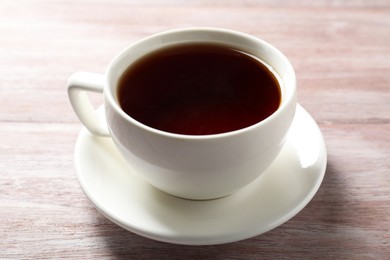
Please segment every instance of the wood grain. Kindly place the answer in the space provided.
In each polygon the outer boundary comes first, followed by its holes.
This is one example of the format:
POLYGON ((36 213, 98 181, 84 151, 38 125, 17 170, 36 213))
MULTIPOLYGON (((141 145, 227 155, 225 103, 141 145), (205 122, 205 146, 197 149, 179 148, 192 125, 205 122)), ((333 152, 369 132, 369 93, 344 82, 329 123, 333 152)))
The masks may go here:
POLYGON ((282 258, 361 259, 388 259, 390 252, 390 12, 390 2, 385 0, 317 1, 248 0, 240 1, 191 1, 168 0, 127 1, 123 0, 67 1, 0 1, 0 4, 0 195, 0 259, 51 259, 55 258, 86 259, 96 258, 109 259, 123 258, 128 259, 278 259, 282 258), (265 234, 239 242, 218 246, 196 247, 174 245, 153 241, 128 232, 112 223, 98 213, 81 191, 75 173, 73 162, 74 143, 81 126, 70 107, 66 93, 66 80, 72 72, 83 70, 102 73, 112 57, 129 43, 156 32, 189 26, 213 26, 239 30, 262 38, 276 46, 288 56, 296 69, 299 88, 299 101, 317 121, 324 135, 328 151, 328 167, 324 181, 318 193, 305 209, 285 224, 265 234))

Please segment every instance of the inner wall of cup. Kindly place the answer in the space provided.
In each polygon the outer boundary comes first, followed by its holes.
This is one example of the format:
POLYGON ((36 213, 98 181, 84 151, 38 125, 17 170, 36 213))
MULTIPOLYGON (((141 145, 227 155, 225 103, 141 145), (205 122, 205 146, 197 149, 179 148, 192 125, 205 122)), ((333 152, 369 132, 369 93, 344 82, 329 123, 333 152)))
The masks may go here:
POLYGON ((130 46, 119 54, 114 59, 107 72, 109 88, 109 94, 116 105, 120 108, 116 91, 118 81, 123 73, 137 60, 147 54, 156 50, 170 46, 189 43, 215 43, 231 47, 245 52, 258 58, 271 67, 282 82, 281 86, 282 98, 281 107, 294 93, 293 88, 295 88, 295 75, 291 65, 285 56, 279 51, 267 43, 261 40, 251 36, 239 33, 232 32, 207 30, 204 31, 190 30, 164 33, 146 38, 130 46))

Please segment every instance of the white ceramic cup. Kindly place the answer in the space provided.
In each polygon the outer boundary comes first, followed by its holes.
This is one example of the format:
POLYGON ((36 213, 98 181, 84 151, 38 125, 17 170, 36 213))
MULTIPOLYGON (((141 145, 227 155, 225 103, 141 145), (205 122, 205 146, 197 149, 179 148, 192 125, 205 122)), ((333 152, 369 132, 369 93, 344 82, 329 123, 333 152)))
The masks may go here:
POLYGON ((78 72, 72 75, 68 82, 68 95, 74 110, 80 120, 91 133, 98 136, 110 136, 118 149, 136 173, 152 185, 165 192, 179 197, 191 199, 210 199, 222 197, 233 193, 250 183, 261 175, 273 161, 280 151, 294 116, 296 104, 296 80, 293 68, 287 58, 273 46, 255 37, 235 31, 213 28, 187 28, 159 33, 143 39, 129 46, 115 57, 107 68, 105 75, 83 72, 78 72), (161 131, 147 126, 133 119, 122 110, 117 99, 117 83, 122 74, 130 65, 141 57, 157 49, 175 44, 176 43, 217 43, 230 46, 259 58, 271 67, 277 74, 281 81, 282 102, 277 111, 267 118, 257 124, 238 130, 225 133, 209 135, 183 135, 161 131), (87 91, 98 92, 103 92, 105 113, 107 124, 102 123, 86 94, 87 91))

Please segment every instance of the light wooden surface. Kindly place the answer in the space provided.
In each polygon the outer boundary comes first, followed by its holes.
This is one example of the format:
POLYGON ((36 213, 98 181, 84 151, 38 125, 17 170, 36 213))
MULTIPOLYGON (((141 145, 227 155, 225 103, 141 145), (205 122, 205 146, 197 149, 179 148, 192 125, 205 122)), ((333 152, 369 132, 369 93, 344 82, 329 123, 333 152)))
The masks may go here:
POLYGON ((4 1, 0 2, 0 259, 49 259, 58 258, 81 259, 109 258, 140 259, 278 259, 282 258, 319 259, 389 259, 390 253, 390 2, 385 0, 283 1, 231 1, 162 1, 89 0, 57 1, 4 1), (305 209, 285 224, 265 234, 239 242, 224 245, 199 247, 173 245, 154 241, 133 234, 115 225, 99 214, 82 192, 75 174, 73 158, 75 141, 81 127, 69 104, 66 93, 66 81, 71 73, 80 70, 102 73, 113 56, 131 42, 156 32, 189 26, 214 26, 238 30, 263 38, 283 51, 290 59, 296 69, 299 88, 299 101, 317 121, 324 135, 328 151, 328 167, 324 181, 318 193, 305 209))

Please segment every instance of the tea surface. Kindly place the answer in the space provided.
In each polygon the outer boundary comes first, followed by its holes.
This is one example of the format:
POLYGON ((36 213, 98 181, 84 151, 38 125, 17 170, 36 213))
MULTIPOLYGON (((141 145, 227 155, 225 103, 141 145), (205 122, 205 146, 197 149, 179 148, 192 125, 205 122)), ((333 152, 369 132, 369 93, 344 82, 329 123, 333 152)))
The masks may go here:
POLYGON ((146 55, 130 66, 120 78, 117 95, 121 107, 128 115, 140 122, 153 128, 176 134, 199 135, 217 134, 237 130, 257 123, 268 117, 278 109, 281 101, 281 94, 279 82, 273 72, 264 64, 252 56, 237 50, 222 45, 206 44, 189 44, 173 46, 161 49, 146 55))

